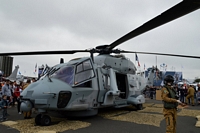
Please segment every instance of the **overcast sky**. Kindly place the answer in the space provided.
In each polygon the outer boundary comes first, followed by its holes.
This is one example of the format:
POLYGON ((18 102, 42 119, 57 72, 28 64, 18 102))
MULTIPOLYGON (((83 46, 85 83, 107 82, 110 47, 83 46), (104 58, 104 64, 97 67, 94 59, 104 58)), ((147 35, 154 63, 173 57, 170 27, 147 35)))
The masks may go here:
MULTIPOLYGON (((57 1, 53 0, 44 0, 40 1, 24 0, 11 1, 5 0, 0 0, 0 53, 21 51, 54 50, 86 49, 95 47, 99 45, 109 44, 156 16, 180 2, 181 0, 107 0, 89 0, 85 1, 81 0, 61 0, 57 1)), ((199 45, 200 41, 200 9, 189 14, 134 38, 116 47, 125 50, 169 53, 176 54, 183 54, 200 56, 200 49, 199 45)), ((34 76, 35 65, 39 66, 47 64, 52 66, 58 63, 61 57, 65 59, 66 62, 73 58, 85 56, 89 56, 89 54, 78 53, 71 55, 60 55, 14 56, 13 70, 16 65, 20 66, 19 70, 23 75, 34 76)), ((183 71, 183 77, 192 79, 200 76, 200 59, 192 59, 175 57, 157 56, 157 65, 159 69, 160 64, 167 64, 167 70, 183 71)), ((141 69, 144 70, 144 63, 146 68, 156 64, 156 55, 146 55, 138 54, 139 61, 141 65, 141 69)), ((129 58, 135 63, 135 54, 125 54, 129 58)))

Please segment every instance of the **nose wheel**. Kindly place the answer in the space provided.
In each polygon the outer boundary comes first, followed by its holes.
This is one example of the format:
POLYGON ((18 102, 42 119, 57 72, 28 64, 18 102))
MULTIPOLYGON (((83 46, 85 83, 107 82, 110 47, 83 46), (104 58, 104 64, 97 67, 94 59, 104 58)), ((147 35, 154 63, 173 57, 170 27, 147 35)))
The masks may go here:
POLYGON ((137 104, 136 106, 137 110, 142 110, 143 109, 143 105, 141 104, 137 104))
POLYGON ((51 124, 51 120, 50 116, 41 114, 38 114, 35 118, 35 123, 36 125, 49 126, 51 124))

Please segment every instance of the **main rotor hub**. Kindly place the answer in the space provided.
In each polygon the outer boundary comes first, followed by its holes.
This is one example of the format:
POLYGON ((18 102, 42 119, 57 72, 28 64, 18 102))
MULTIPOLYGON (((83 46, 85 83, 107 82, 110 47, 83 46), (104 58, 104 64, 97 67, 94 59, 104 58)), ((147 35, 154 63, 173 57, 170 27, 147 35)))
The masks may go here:
POLYGON ((101 45, 96 47, 96 52, 97 50, 99 54, 105 54, 116 53, 120 53, 120 50, 117 49, 113 50, 109 50, 109 46, 111 45, 101 45))

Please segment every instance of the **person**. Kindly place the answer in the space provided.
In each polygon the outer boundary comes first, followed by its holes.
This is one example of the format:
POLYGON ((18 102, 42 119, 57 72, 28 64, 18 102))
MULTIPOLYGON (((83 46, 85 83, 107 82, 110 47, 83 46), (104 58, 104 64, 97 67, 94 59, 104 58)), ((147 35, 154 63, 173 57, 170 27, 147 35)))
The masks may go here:
POLYGON ((177 113, 177 109, 178 103, 182 104, 182 103, 178 98, 176 95, 176 90, 174 90, 173 85, 172 87, 174 80, 174 79, 171 75, 167 75, 164 79, 164 86, 161 91, 161 96, 163 100, 164 106, 163 110, 163 114, 166 120, 166 133, 176 133, 176 127, 177 113))
MULTIPOLYGON (((24 119, 30 119, 31 117, 32 111, 28 111, 30 112, 23 112, 24 116, 24 119)), ((26 83, 22 88, 22 90, 24 90, 28 87, 31 82, 30 78, 29 80, 28 78, 26 83)))
POLYGON ((29 79, 27 79, 26 83, 23 85, 22 90, 23 90, 29 86, 30 83, 31 85, 31 80, 29 79))
POLYGON ((148 84, 143 91, 143 94, 145 98, 147 97, 146 95, 148 86, 148 84))
POLYGON ((13 97, 14 93, 13 95, 14 89, 13 83, 14 82, 10 81, 9 87, 11 94, 10 100, 8 104, 10 106, 14 106, 15 101, 14 101, 13 97))
POLYGON ((2 86, 0 84, 0 102, 2 98, 2 86))
POLYGON ((188 103, 188 99, 191 98, 192 106, 194 106, 194 95, 195 91, 193 87, 192 86, 191 84, 190 86, 187 87, 189 87, 187 91, 186 102, 187 105, 188 103))
POLYGON ((200 88, 200 84, 197 84, 197 90, 199 90, 200 88))
MULTIPOLYGON (((184 85, 185 91, 185 105, 186 103, 186 97, 188 94, 189 85, 187 84, 184 85)), ((189 102, 190 104, 190 100, 189 98, 189 102)))
POLYGON ((150 88, 150 98, 153 99, 153 95, 154 89, 152 85, 150 88))
POLYGON ((13 93, 14 101, 18 102, 17 103, 17 106, 18 114, 21 114, 20 107, 21 104, 20 99, 20 82, 18 82, 17 81, 16 86, 14 90, 14 95, 13 93))
POLYGON ((2 81, 1 84, 2 88, 4 86, 5 82, 6 81, 2 81))
POLYGON ((200 87, 198 87, 198 91, 196 95, 197 101, 199 106, 200 104, 200 87))
POLYGON ((6 81, 7 82, 3 85, 2 90, 2 95, 6 95, 7 96, 7 100, 10 102, 12 98, 12 94, 10 89, 9 86, 10 82, 7 78, 6 81))
POLYGON ((183 104, 185 101, 185 94, 186 88, 185 90, 184 85, 181 85, 180 92, 180 100, 183 104))
POLYGON ((180 90, 177 83, 174 85, 174 89, 176 90, 177 95, 179 95, 179 92, 180 90))
POLYGON ((37 81, 36 80, 35 78, 32 78, 32 83, 37 81))
POLYGON ((8 96, 4 95, 2 97, 1 105, 2 111, 2 115, 0 119, 2 120, 0 121, 4 121, 7 120, 7 108, 8 106, 7 97, 8 96))

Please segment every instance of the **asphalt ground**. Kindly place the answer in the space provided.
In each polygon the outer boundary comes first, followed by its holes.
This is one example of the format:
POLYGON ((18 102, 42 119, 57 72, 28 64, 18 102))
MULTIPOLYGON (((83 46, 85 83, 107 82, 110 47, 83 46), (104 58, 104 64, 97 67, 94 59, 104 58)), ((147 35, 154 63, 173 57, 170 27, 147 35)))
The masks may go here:
MULTIPOLYGON (((78 118, 77 120, 85 122, 90 123, 90 125, 84 128, 80 128, 76 130, 68 130, 61 132, 64 133, 113 133, 165 133, 165 122, 164 118, 160 123, 159 127, 146 124, 139 124, 132 122, 128 122, 124 121, 107 119, 99 115, 96 116, 83 118, 78 118)), ((200 128, 194 126, 198 120, 194 117, 188 116, 178 116, 177 123, 177 133, 200 133, 200 128)), ((8 112, 9 116, 8 117, 9 121, 13 121, 24 120, 23 115, 19 115, 16 107, 11 107, 13 108, 8 108, 8 112)), ((9 126, 2 125, 2 123, 0 123, 0 133, 20 133, 20 131, 9 126)), ((147 98, 146 103, 158 104, 162 104, 162 102, 156 100, 148 99, 147 98)), ((190 106, 185 109, 188 110, 186 109, 194 110, 200 110, 200 105, 196 106, 190 106)), ((106 112, 111 108, 107 108, 109 109, 101 109, 100 108, 99 113, 106 112)), ((35 114, 32 115, 33 119, 37 115, 35 114)), ((112 109, 111 110, 115 111, 116 110, 112 109)), ((133 111, 137 111, 135 110, 130 110, 133 111)), ((149 112, 144 112, 147 113, 149 112)))

